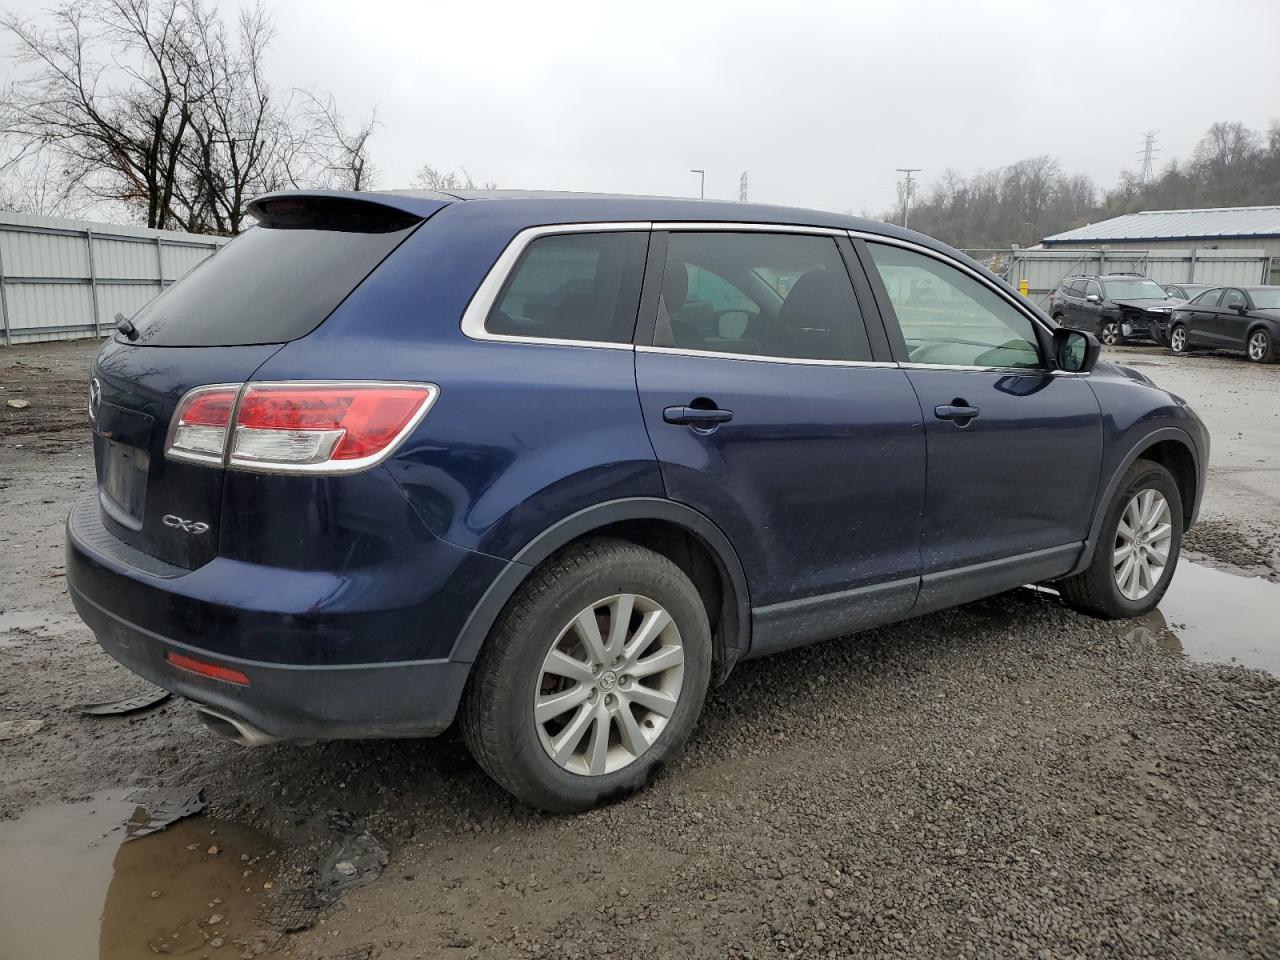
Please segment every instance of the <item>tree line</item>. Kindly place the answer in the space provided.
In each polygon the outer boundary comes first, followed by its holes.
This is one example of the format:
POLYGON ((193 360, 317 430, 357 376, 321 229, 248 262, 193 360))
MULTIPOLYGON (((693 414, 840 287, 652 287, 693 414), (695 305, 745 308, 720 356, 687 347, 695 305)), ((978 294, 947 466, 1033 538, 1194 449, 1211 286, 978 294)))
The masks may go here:
MULTIPOLYGON (((961 248, 1007 248, 1010 244, 1031 245, 1050 235, 1126 213, 1147 210, 1280 204, 1280 122, 1273 122, 1264 134, 1237 122, 1217 122, 1210 127, 1188 161, 1173 160, 1163 170, 1144 181, 1136 171, 1124 171, 1115 187, 1100 191, 1088 176, 1063 172, 1059 161, 1046 155, 1025 159, 1001 168, 963 175, 951 168, 916 196, 909 209, 909 226, 961 248)), ((898 207, 881 218, 902 223, 904 194, 900 186, 898 207)))

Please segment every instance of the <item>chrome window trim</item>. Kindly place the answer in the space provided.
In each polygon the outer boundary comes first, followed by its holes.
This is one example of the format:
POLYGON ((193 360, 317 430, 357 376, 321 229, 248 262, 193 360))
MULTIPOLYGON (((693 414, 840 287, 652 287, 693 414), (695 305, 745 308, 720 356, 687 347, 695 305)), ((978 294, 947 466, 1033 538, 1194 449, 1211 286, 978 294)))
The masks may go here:
POLYGON ((708 231, 732 233, 745 232, 758 232, 781 233, 838 237, 846 235, 847 231, 840 229, 815 226, 787 224, 779 223, 775 224, 755 222, 748 223, 728 221, 724 222, 706 221, 656 221, 651 224, 653 230, 673 232, 688 231, 708 231))
POLYGON ((569 223, 528 227, 518 232, 504 249, 477 288, 462 316, 461 331, 468 338, 481 341, 606 349, 633 350, 635 345, 630 342, 617 343, 604 341, 535 337, 493 333, 486 329, 487 318, 524 251, 534 241, 545 236, 582 234, 602 232, 651 231, 652 223, 648 221, 629 222, 569 223))
POLYGON ((755 361, 810 366, 820 366, 876 368, 897 368, 902 365, 894 361, 869 361, 812 359, 701 350, 685 348, 644 345, 638 345, 636 351, 642 353, 647 353, 743 361, 755 361))

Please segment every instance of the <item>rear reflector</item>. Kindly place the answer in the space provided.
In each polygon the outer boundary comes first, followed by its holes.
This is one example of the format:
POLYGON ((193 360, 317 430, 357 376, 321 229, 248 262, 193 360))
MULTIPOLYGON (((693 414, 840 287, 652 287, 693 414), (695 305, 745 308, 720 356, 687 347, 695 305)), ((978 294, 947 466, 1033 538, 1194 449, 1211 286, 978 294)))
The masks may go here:
POLYGON ((440 392, 434 384, 351 382, 280 382, 200 388, 185 396, 176 413, 166 453, 171 457, 268 472, 301 473, 339 473, 363 469, 383 460, 424 417, 440 392))
POLYGON ((173 652, 167 652, 166 659, 169 664, 181 670, 218 680, 248 687, 250 683, 248 676, 237 670, 223 666, 204 662, 173 652))

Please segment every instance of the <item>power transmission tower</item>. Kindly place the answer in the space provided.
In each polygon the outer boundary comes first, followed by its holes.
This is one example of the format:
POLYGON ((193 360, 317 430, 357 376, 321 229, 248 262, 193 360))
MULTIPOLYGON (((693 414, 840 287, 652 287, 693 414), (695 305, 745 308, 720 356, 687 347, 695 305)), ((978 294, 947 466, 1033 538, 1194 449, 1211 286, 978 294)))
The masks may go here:
POLYGON ((1143 148, 1137 153, 1141 158, 1139 177, 1140 183, 1147 184, 1151 181, 1153 173, 1153 163, 1154 155, 1160 151, 1156 144, 1156 138, 1160 130, 1143 132, 1144 141, 1143 148))
POLYGON ((739 193, 739 201, 744 202, 748 201, 749 185, 748 171, 744 171, 740 176, 739 193))
POLYGON ((913 193, 914 183, 915 182, 912 175, 916 172, 920 172, 922 168, 896 168, 897 171, 905 174, 905 182, 902 189, 903 197, 903 224, 904 228, 908 226, 910 205, 913 193))

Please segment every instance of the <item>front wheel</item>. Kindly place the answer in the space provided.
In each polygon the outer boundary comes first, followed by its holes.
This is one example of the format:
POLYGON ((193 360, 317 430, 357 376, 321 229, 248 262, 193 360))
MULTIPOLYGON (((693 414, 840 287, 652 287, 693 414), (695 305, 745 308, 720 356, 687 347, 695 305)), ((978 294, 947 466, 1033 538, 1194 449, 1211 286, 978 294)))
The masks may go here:
POLYGON ((1169 348, 1172 354, 1176 356, 1185 356, 1189 352, 1186 329, 1184 325, 1178 324, 1171 329, 1169 339, 1169 348))
POLYGON ((1062 597, 1073 607, 1108 620, 1141 616, 1155 608, 1169 586, 1179 557, 1183 530, 1183 512, 1180 492, 1170 472, 1159 464, 1139 458, 1127 472, 1106 515, 1090 565, 1083 571, 1060 582, 1062 597))
POLYGON ((1265 329, 1260 328, 1253 331, 1249 336, 1247 342, 1247 352, 1249 360, 1259 363, 1270 363, 1275 361, 1275 351, 1274 342, 1269 332, 1265 329))
POLYGON ((1099 335, 1099 339, 1103 344, 1111 346, 1118 344, 1121 339, 1121 331, 1118 323, 1114 321, 1107 321, 1102 325, 1099 335))
POLYGON ((465 741, 482 768, 499 784, 528 804, 552 812, 577 812, 641 789, 679 752, 692 731, 704 701, 711 671, 711 637, 707 614, 698 591, 680 568, 663 556, 622 540, 598 539, 577 544, 556 555, 534 572, 502 615, 474 667, 460 718, 465 741))

